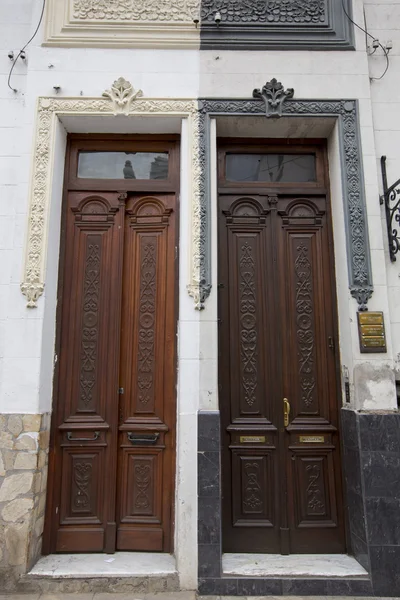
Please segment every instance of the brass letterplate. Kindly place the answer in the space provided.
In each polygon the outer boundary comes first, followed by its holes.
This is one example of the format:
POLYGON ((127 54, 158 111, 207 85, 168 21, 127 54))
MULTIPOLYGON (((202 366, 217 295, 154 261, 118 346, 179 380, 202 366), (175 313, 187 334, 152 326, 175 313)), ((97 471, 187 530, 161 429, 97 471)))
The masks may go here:
POLYGON ((361 313, 357 313, 359 334, 360 349, 361 353, 365 353, 386 352, 386 342, 383 313, 381 312, 365 312, 361 313))
POLYGON ((323 436, 319 436, 305 435, 303 436, 299 436, 299 442, 302 443, 324 443, 325 441, 325 437, 323 436))
POLYGON ((240 436, 240 443, 265 443, 266 439, 266 437, 264 436, 240 436))

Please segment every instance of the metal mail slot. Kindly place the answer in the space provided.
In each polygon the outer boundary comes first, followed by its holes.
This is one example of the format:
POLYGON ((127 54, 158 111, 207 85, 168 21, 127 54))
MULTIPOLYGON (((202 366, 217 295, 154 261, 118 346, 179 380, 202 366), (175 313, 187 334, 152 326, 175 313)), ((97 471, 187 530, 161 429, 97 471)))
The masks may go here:
POLYGON ((325 437, 323 436, 316 436, 306 435, 304 436, 299 436, 299 442, 302 443, 324 443, 325 441, 325 437))
POLYGON ((266 441, 266 437, 264 436, 240 436, 240 443, 265 443, 266 441))
POLYGON ((159 437, 159 433, 138 433, 128 432, 127 435, 129 441, 134 445, 155 445, 159 437))

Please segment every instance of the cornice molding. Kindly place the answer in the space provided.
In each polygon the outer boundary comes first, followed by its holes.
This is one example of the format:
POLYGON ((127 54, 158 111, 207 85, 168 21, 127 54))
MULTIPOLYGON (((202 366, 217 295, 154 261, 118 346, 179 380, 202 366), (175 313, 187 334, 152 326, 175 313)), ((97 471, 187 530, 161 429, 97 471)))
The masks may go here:
POLYGON ((44 45, 49 46, 107 47, 164 48, 200 48, 200 33, 197 24, 200 19, 200 0, 47 0, 45 37, 44 45))
MULTIPOLYGON (((45 38, 44 45, 90 47, 181 48, 200 48, 211 49, 251 50, 256 49, 354 49, 353 33, 351 23, 344 14, 341 0, 265 0, 254 2, 243 0, 47 0, 45 38)), ((351 15, 351 0, 343 0, 347 10, 351 15)))

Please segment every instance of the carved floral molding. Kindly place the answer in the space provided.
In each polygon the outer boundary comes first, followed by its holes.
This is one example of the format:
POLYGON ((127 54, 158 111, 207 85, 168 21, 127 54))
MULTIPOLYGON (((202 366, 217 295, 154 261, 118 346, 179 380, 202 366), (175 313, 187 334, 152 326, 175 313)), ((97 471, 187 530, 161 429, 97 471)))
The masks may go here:
MULTIPOLYGON (((217 99, 189 100, 144 99, 125 79, 120 78, 99 98, 69 98, 43 97, 39 99, 29 215, 25 270, 21 290, 27 299, 29 307, 35 307, 44 290, 45 257, 48 233, 48 216, 51 197, 52 150, 54 145, 54 120, 63 115, 121 115, 129 116, 140 115, 179 115, 189 120, 191 197, 191 233, 189 294, 193 297, 197 309, 202 309, 211 289, 210 211, 209 206, 207 141, 209 116, 264 115, 270 116, 267 104, 272 101, 274 110, 277 102, 267 94, 264 99, 242 100, 221 100, 217 99)), ((361 156, 357 107, 356 100, 293 100, 291 88, 283 103, 279 103, 279 116, 303 116, 315 118, 333 116, 339 120, 344 206, 351 295, 357 300, 360 310, 366 310, 368 301, 373 291, 361 156)))
POLYGON ((190 100, 143 99, 140 92, 136 92, 130 83, 121 78, 113 83, 110 89, 105 91, 102 98, 72 98, 40 97, 38 104, 33 176, 31 186, 25 266, 21 290, 27 300, 27 307, 35 307, 44 290, 45 259, 48 234, 48 218, 51 196, 52 151, 54 144, 54 120, 63 115, 174 115, 189 119, 191 130, 189 134, 191 161, 192 249, 191 256, 190 279, 188 286, 189 293, 194 299, 196 308, 201 309, 211 288, 208 264, 208 231, 205 189, 205 135, 204 116, 198 109, 198 102, 190 100))
POLYGON ((95 47, 178 48, 200 48, 205 49, 228 48, 233 50, 277 48, 314 49, 353 49, 354 45, 351 24, 343 11, 342 1, 347 11, 351 12, 351 0, 140 0, 47 0, 45 45, 95 47), (219 20, 214 19, 218 13, 219 20))

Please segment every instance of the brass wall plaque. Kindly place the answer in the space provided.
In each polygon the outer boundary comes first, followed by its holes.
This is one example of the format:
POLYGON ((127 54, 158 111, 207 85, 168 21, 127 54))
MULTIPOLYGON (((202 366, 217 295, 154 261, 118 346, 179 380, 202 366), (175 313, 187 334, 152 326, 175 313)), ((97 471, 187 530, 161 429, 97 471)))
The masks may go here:
POLYGON ((323 436, 319 436, 305 435, 303 436, 299 436, 299 442, 302 443, 324 443, 325 441, 325 437, 323 436))
POLYGON ((359 334, 360 348, 360 353, 379 353, 386 352, 386 341, 383 312, 361 312, 357 313, 359 334))
POLYGON ((240 443, 265 443, 266 441, 266 437, 264 436, 240 436, 240 443))

